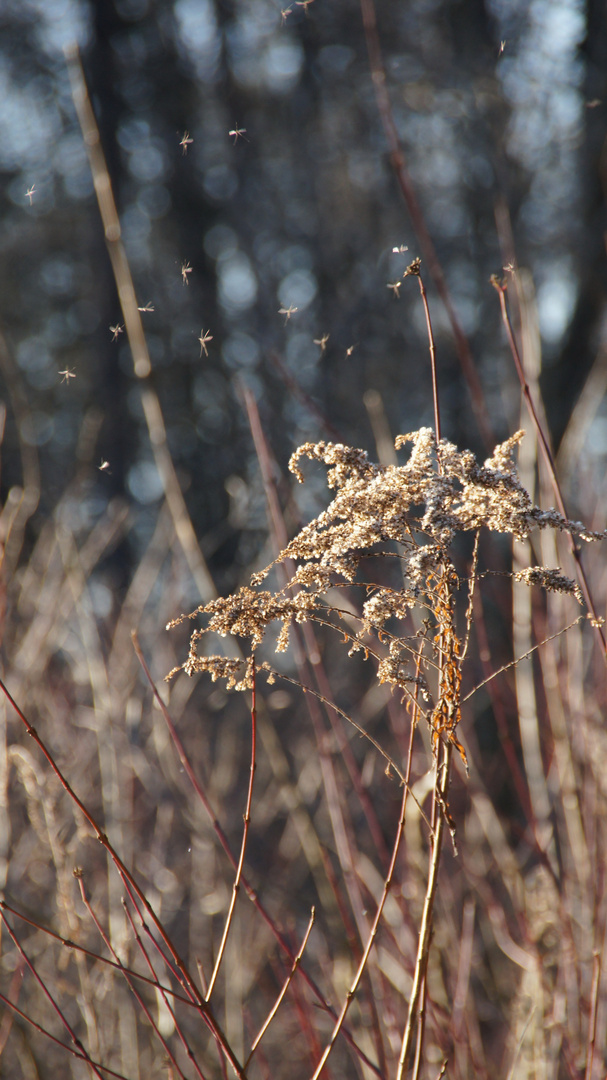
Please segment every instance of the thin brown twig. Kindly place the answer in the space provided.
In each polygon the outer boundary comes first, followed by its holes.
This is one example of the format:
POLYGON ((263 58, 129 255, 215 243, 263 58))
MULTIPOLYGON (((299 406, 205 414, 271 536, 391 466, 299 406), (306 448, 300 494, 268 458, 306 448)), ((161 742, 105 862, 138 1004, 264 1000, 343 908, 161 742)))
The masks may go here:
MULTIPOLYGON (((421 260, 416 259, 407 267, 404 276, 415 276, 418 280, 424 311, 429 342, 434 412, 435 428, 435 436, 438 456, 441 437, 440 409, 438 389, 438 381, 436 363, 436 350, 427 295, 420 271, 421 260)), ((439 472, 440 470, 440 458, 438 458, 439 472)))
POLYGON ((420 1004, 418 1009, 417 1026, 417 1035, 414 1061, 411 1080, 419 1080, 419 1076, 422 1059, 425 1028, 425 1018, 427 991, 427 982, 426 973, 424 972, 420 997, 420 1004))
POLYGON ((121 228, 99 131, 76 44, 71 44, 64 49, 72 91, 72 96, 87 152, 110 260, 122 311, 127 336, 133 357, 134 373, 141 382, 141 400, 155 461, 180 545, 201 597, 206 601, 216 596, 215 587, 199 545, 186 505, 168 446, 164 421, 157 394, 147 381, 151 371, 151 363, 129 263, 121 236, 121 228))
POLYGON ((205 997, 205 1001, 209 1003, 215 984, 225 950, 234 912, 237 897, 240 890, 245 855, 250 825, 254 777, 256 769, 257 708, 256 701, 256 676, 254 655, 251 659, 252 692, 251 711, 251 756, 249 782, 243 824, 243 833, 239 858, 232 890, 232 896, 216 961, 205 997))
MULTIPOLYGON (((374 746, 398 777, 402 784, 407 784, 406 776, 396 764, 392 757, 382 748, 381 744, 360 725, 355 721, 343 710, 333 702, 326 702, 345 719, 365 738, 374 746)), ((281 679, 297 687, 307 694, 311 694, 322 700, 320 693, 310 687, 304 686, 297 680, 277 670, 273 669, 268 666, 262 669, 270 673, 273 677, 281 679)), ((432 833, 432 825, 411 788, 409 788, 409 792, 419 811, 421 816, 432 833)))
POLYGON ((545 638, 519 657, 503 665, 478 684, 462 698, 461 704, 463 704, 471 698, 475 693, 494 679, 498 675, 508 670, 528 657, 547 643, 565 634, 586 617, 581 613, 576 619, 555 633, 545 638))
POLYGON ((289 972, 286 980, 277 998, 259 1032, 253 1041, 249 1055, 246 1060, 244 1066, 245 1072, 248 1067, 255 1051, 269 1027, 277 1012, 285 996, 300 963, 315 921, 315 908, 312 906, 309 922, 300 948, 296 956, 289 972))
MULTIPOLYGON (((557 474, 556 467, 550 446, 541 424, 528 384, 511 323, 506 300, 507 283, 494 275, 490 279, 499 296, 501 314, 513 359, 521 387, 540 446, 551 482, 558 510, 564 518, 569 519, 557 474)), ((575 564, 577 574, 587 607, 592 617, 591 621, 600 638, 605 661, 607 664, 607 642, 601 620, 597 614, 593 599, 582 562, 580 550, 573 536, 569 533, 569 545, 575 564)))

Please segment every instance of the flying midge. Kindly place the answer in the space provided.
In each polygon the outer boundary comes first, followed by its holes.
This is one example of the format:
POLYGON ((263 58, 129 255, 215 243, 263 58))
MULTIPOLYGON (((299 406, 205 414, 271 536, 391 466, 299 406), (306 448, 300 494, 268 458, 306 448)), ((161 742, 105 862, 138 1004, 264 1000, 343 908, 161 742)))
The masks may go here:
POLYGON ((204 329, 201 329, 201 334, 198 340, 200 343, 201 348, 200 353, 201 358, 203 354, 208 357, 207 343, 213 340, 213 338, 209 331, 204 332, 204 329))
POLYGON ((184 131, 184 132, 179 144, 182 148, 182 152, 184 156, 187 154, 188 146, 192 144, 193 140, 190 136, 188 130, 184 131))

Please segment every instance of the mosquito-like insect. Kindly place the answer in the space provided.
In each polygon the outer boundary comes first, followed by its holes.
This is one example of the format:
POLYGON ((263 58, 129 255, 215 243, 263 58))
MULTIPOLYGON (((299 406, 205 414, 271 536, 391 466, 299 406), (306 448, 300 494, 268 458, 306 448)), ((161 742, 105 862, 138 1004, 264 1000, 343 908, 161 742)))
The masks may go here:
POLYGON ((182 148, 182 152, 184 156, 187 155, 188 146, 192 144, 194 140, 190 136, 188 130, 184 131, 184 132, 179 144, 182 148))
POLYGON ((189 285, 188 276, 192 271, 191 265, 188 261, 184 261, 181 266, 181 271, 182 281, 184 285, 189 285))
POLYGON ((201 358, 203 354, 208 357, 207 343, 213 340, 213 338, 209 331, 204 332, 204 329, 201 329, 201 334, 198 340, 200 343, 201 348, 200 353, 201 358))
POLYGON ((314 339, 313 343, 320 347, 322 354, 325 350, 329 339, 330 334, 325 334, 319 339, 314 339))
POLYGON ((408 246, 401 244, 402 245, 392 247, 392 253, 398 254, 402 254, 408 251, 408 246))
POLYGON ((138 312, 154 312, 155 309, 151 301, 149 301, 143 306, 138 307, 138 312))
POLYGON ((296 6, 301 6, 304 10, 306 15, 309 15, 308 9, 309 5, 315 1, 313 0, 295 0, 296 6))
POLYGON ((505 39, 500 41, 500 43, 498 53, 498 57, 500 57, 503 53, 505 49, 506 44, 506 40, 505 39))
POLYGON ((400 297, 400 288, 402 284, 401 280, 394 282, 386 284, 388 288, 392 289, 397 299, 400 297))
POLYGON ((281 9, 281 22, 284 26, 288 17, 292 12, 292 8, 290 7, 285 9, 281 9))
POLYGON ((356 344, 349 346, 346 350, 346 357, 351 357, 353 353, 353 352, 357 346, 356 347, 356 344))
POLYGON ((124 330, 124 326, 120 324, 116 324, 115 326, 110 326, 109 328, 112 335, 112 341, 117 341, 119 336, 124 330))
POLYGON ((234 146, 240 137, 246 141, 250 141, 246 137, 246 128, 238 128, 236 127, 228 132, 228 135, 234 139, 234 146))
POLYGON ((107 471, 111 476, 110 469, 110 464, 106 459, 102 459, 101 463, 98 467, 98 471, 107 471))
POLYGON ((29 199, 30 206, 32 205, 33 197, 35 193, 35 183, 25 193, 25 197, 29 199))
POLYGON ((282 307, 280 308, 278 313, 285 316, 285 323, 289 321, 291 315, 298 311, 297 307, 291 304, 288 308, 282 307))
POLYGON ((58 373, 63 377, 62 382, 69 384, 69 380, 75 378, 76 376, 74 371, 66 367, 66 369, 58 373))

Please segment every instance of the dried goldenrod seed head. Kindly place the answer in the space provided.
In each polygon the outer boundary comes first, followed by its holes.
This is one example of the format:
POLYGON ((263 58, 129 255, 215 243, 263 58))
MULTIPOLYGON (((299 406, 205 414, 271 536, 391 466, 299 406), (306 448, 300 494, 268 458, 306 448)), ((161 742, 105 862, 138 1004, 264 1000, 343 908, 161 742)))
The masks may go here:
MULTIPOLYGON (((524 433, 519 431, 496 447, 491 457, 479 466, 474 455, 442 439, 438 445, 430 427, 397 437, 396 449, 410 449, 404 465, 374 465, 363 450, 336 443, 305 443, 292 455, 289 467, 300 483, 305 480, 299 464, 303 456, 329 466, 328 485, 336 491, 327 508, 301 530, 273 562, 230 597, 216 599, 169 625, 203 614, 207 624, 192 633, 188 658, 182 669, 189 675, 203 670, 230 686, 241 689, 252 686, 252 661, 198 654, 201 637, 211 631, 245 640, 251 654, 261 646, 270 625, 279 624, 275 650, 286 651, 292 626, 309 620, 329 625, 341 635, 351 654, 359 649, 377 660, 377 679, 399 688, 410 700, 416 686, 430 706, 427 715, 436 736, 445 733, 460 748, 453 734, 458 721, 462 650, 456 630, 454 597, 459 581, 448 552, 455 534, 490 529, 523 540, 534 528, 564 530, 585 541, 604 538, 605 534, 591 531, 551 509, 544 511, 537 507, 519 480, 513 454, 524 433), (345 584, 361 586, 367 593, 357 616, 359 631, 343 630, 344 611, 327 598, 345 584), (402 574, 395 587, 358 579, 361 559, 398 558, 402 574), (413 607, 424 610, 421 655, 402 627, 413 607), (291 568, 287 583, 275 592, 258 588, 278 563, 291 568), (433 706, 428 679, 436 684, 436 702, 433 706), (414 673, 412 656, 422 656, 414 673)), ((581 597, 578 587, 558 570, 535 566, 515 573, 517 581, 581 597)))

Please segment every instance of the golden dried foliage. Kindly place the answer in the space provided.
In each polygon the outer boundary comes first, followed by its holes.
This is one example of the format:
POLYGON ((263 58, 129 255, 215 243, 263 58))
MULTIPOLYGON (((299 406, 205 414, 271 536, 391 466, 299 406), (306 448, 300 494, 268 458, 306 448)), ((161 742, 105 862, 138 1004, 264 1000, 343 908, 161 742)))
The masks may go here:
MULTIPOLYGON (((421 711, 430 725, 435 751, 442 736, 465 756, 455 734, 460 718, 462 639, 456 628, 455 595, 460 583, 449 549, 456 534, 485 528, 523 539, 535 528, 564 530, 588 542, 605 536, 567 519, 554 509, 545 511, 536 506, 519 480, 513 454, 524 433, 520 431, 495 448, 493 455, 479 466, 474 455, 442 439, 438 447, 432 429, 426 428, 396 438, 396 449, 411 445, 409 460, 402 466, 372 464, 364 450, 326 442, 304 444, 292 456, 289 469, 303 483, 300 461, 303 456, 329 465, 328 484, 337 492, 327 509, 305 526, 272 563, 231 596, 215 599, 168 625, 207 615, 207 625, 192 632, 188 660, 181 666, 188 675, 207 670, 214 680, 225 679, 229 688, 251 688, 253 662, 199 653, 200 640, 210 631, 247 640, 252 654, 261 646, 270 625, 282 624, 275 647, 277 652, 287 650, 291 625, 312 621, 333 626, 352 652, 359 651, 376 659, 378 681, 397 687, 408 700, 420 685, 427 708, 421 711), (345 613, 327 601, 328 590, 345 582, 363 589, 366 597, 360 609, 358 633, 345 632, 339 622, 345 613), (359 580, 361 559, 398 558, 403 578, 396 587, 359 580), (278 562, 292 568, 287 583, 275 592, 258 588, 278 562), (402 633, 403 623, 413 608, 420 608, 424 618, 415 633, 402 633), (421 640, 423 644, 422 676, 414 665, 421 640)), ((577 586, 556 568, 532 567, 516 574, 519 581, 581 597, 577 586)), ((467 583, 473 588, 476 567, 467 583)))

